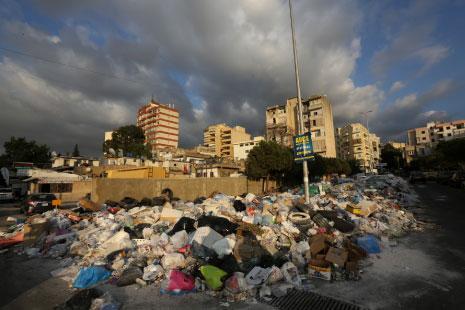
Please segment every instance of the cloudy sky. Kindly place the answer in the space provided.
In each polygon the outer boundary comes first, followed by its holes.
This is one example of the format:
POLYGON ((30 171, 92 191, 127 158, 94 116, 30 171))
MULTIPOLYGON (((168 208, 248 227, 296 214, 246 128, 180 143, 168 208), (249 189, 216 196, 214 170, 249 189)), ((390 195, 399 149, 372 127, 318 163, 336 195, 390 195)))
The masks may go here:
MULTIPOLYGON (((286 0, 192 0, 176 1, 135 0, 26 1, 0 0, 0 144, 12 136, 23 136, 49 145, 58 152, 71 151, 75 143, 79 144, 82 153, 99 156, 104 131, 135 122, 137 108, 152 96, 160 102, 174 104, 181 112, 181 146, 187 147, 201 143, 203 129, 211 123, 220 122, 245 126, 252 134, 262 134, 264 127, 264 107, 281 103, 295 95, 288 8, 286 0)), ((393 138, 405 140, 405 130, 435 119, 444 120, 465 118, 465 39, 465 0, 376 1, 294 0, 294 6, 303 95, 326 94, 332 103, 336 126, 355 121, 364 121, 361 112, 370 110, 370 128, 385 140, 393 138)))

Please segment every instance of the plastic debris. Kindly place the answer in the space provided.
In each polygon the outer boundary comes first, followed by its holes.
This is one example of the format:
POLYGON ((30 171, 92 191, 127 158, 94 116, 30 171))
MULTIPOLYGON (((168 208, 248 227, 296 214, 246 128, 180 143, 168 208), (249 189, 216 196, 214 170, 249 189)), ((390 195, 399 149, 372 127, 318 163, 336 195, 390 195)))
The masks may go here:
POLYGON ((219 290, 223 285, 223 283, 222 278, 226 276, 227 274, 226 272, 219 268, 211 265, 200 266, 200 271, 202 275, 205 279, 206 283, 210 289, 215 290, 219 290))
POLYGON ((92 266, 90 267, 84 268, 80 270, 75 280, 74 279, 73 287, 78 288, 88 288, 108 279, 111 275, 111 272, 105 268, 100 266, 92 266))

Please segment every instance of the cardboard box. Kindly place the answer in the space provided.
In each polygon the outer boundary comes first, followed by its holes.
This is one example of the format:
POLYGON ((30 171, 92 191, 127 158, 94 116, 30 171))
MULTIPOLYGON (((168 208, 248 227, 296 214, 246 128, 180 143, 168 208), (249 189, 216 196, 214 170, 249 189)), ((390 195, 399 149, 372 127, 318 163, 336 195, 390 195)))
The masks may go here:
POLYGON ((323 260, 311 259, 309 262, 308 269, 308 273, 309 277, 322 279, 325 280, 330 281, 331 279, 331 267, 329 263, 323 260))
POLYGON ((352 204, 347 204, 346 209, 347 211, 356 215, 361 215, 362 211, 360 207, 352 204))
POLYGON ((165 221, 169 222, 173 224, 177 222, 183 215, 183 212, 179 210, 167 208, 163 208, 163 209, 160 216, 160 221, 165 221))
POLYGON ((326 255, 325 259, 326 261, 337 265, 341 267, 344 267, 346 262, 348 258, 348 251, 344 249, 331 247, 326 255))
POLYGON ((49 225, 48 221, 44 221, 44 222, 24 224, 23 229, 24 236, 24 240, 23 244, 27 247, 35 244, 35 243, 40 236, 48 230, 49 226, 49 225))
POLYGON ((312 257, 313 257, 317 256, 315 255, 325 250, 327 247, 326 242, 325 244, 326 238, 324 234, 317 234, 312 237, 309 244, 310 246, 310 252, 312 257))

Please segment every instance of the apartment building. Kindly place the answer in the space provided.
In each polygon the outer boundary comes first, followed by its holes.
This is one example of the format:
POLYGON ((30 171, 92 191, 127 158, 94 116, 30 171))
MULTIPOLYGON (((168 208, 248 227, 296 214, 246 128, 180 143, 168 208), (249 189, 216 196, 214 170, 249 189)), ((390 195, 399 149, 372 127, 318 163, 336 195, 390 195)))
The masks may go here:
MULTIPOLYGON (((327 96, 314 96, 308 99, 302 101, 303 108, 304 132, 311 131, 314 152, 325 157, 336 157, 336 147, 334 131, 332 108, 327 96)), ((281 144, 289 147, 293 147, 293 136, 298 133, 298 102, 297 98, 292 98, 287 100, 285 105, 279 105, 266 108, 266 141, 275 141, 281 144)))
POLYGON ((152 99, 148 104, 139 108, 137 118, 137 125, 143 129, 145 136, 146 142, 152 150, 156 150, 168 148, 177 148, 179 139, 179 112, 171 105, 167 105, 156 102, 152 99))
POLYGON ((380 138, 374 134, 369 132, 366 127, 359 123, 354 123, 352 124, 348 124, 341 128, 337 128, 336 132, 337 148, 337 152, 338 158, 346 160, 354 159, 358 161, 362 170, 371 171, 380 163, 380 138))
POLYGON ((258 136, 256 137, 255 137, 251 140, 234 143, 233 148, 234 158, 236 161, 243 160, 247 159, 247 157, 251 149, 252 149, 262 141, 266 139, 262 136, 258 136))
POLYGON ((209 148, 215 151, 215 155, 219 157, 234 159, 234 150, 233 145, 238 142, 251 140, 251 135, 246 132, 245 128, 240 126, 230 127, 224 123, 208 126, 204 131, 204 146, 209 148))
POLYGON ((465 138, 465 120, 455 120, 457 121, 445 122, 428 122, 425 127, 416 128, 408 130, 407 137, 408 135, 408 145, 414 148, 414 156, 425 156, 431 154, 433 148, 440 142, 448 141, 460 138, 465 138))

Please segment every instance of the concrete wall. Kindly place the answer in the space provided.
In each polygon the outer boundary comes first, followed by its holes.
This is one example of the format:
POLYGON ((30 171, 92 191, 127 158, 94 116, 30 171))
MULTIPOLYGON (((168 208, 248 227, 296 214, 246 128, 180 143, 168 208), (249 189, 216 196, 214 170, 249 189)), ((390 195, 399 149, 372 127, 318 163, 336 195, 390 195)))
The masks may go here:
POLYGON ((92 183, 94 183, 90 180, 85 180, 87 181, 77 181, 73 182, 72 191, 72 192, 59 193, 55 193, 56 197, 64 202, 73 202, 77 201, 88 193, 92 193, 92 183))
MULTIPOLYGON (((222 178, 203 178, 181 179, 117 179, 97 178, 92 180, 92 200, 102 204, 107 199, 118 201, 127 196, 132 197, 139 200, 145 197, 151 197, 159 196, 161 192, 164 188, 169 188, 174 192, 174 196, 178 197, 184 200, 192 200, 200 196, 204 196, 208 197, 213 191, 216 191, 231 195, 239 195, 245 192, 252 192, 258 194, 262 192, 262 181, 248 181, 246 177, 226 177, 222 178)), ((275 186, 271 182, 270 187, 275 186)))

